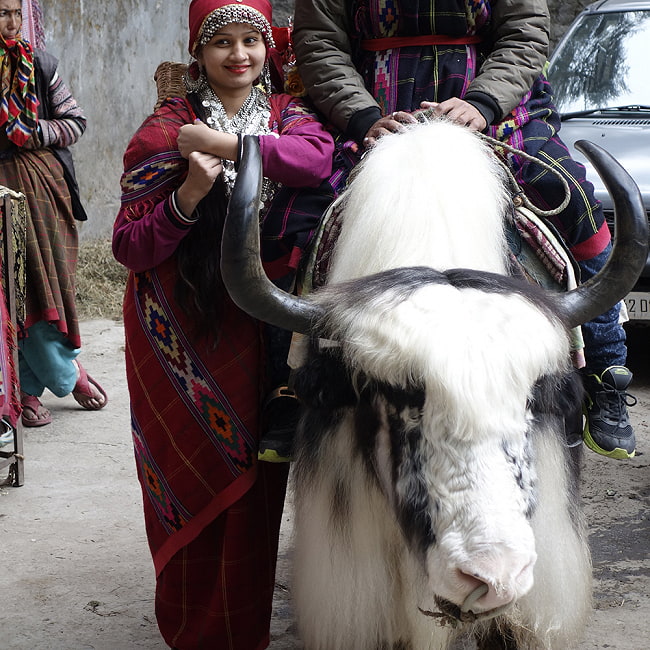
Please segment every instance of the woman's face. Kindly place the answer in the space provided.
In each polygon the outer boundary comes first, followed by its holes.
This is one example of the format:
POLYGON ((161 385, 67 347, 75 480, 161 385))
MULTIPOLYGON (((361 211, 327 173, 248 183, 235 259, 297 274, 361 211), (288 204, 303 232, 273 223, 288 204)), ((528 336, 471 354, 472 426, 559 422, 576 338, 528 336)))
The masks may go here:
POLYGON ((0 33, 5 40, 15 40, 19 34, 22 22, 21 0, 0 0, 0 33))
POLYGON ((202 46, 197 58, 204 70, 209 83, 217 95, 236 93, 250 88, 260 75, 266 58, 266 47, 262 34, 252 26, 244 23, 230 23, 220 28, 206 45, 202 46))

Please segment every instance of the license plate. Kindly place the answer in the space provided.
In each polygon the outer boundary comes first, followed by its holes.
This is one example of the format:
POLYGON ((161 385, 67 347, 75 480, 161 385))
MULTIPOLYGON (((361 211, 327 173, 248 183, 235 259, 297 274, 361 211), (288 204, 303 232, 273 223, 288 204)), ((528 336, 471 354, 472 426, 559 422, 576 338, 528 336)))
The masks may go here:
POLYGON ((640 292, 632 292, 625 297, 625 302, 630 320, 646 320, 650 321, 650 293, 640 292))

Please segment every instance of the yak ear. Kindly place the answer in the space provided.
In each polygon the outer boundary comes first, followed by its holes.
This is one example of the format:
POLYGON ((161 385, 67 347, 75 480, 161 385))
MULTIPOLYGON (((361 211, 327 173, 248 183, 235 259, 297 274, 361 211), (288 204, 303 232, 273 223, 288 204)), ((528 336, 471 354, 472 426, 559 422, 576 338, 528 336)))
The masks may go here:
POLYGON ((224 284, 231 298, 243 311, 260 320, 290 331, 312 333, 324 312, 315 304, 282 291, 269 280, 262 266, 260 252, 259 211, 262 180, 262 163, 258 137, 244 135, 237 177, 228 208, 222 240, 221 269, 224 284))
POLYGON ((616 231, 612 253, 600 272, 572 291, 558 295, 557 300, 570 325, 575 327, 591 320, 609 309, 628 294, 633 287, 644 268, 648 252, 648 224, 642 198, 638 187, 626 170, 606 151, 593 143, 582 140, 575 145, 590 161, 603 181, 613 201, 614 206, 616 231))

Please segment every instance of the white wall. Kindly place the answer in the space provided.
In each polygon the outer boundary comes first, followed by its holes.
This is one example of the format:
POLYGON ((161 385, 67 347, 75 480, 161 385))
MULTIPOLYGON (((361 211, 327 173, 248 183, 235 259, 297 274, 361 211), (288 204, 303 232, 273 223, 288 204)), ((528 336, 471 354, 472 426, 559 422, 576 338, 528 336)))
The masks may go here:
POLYGON ((145 117, 151 112, 157 96, 153 75, 158 64, 164 60, 186 61, 187 3, 181 0, 40 0, 44 16, 46 49, 60 59, 59 72, 88 118, 88 127, 84 135, 72 149, 82 198, 90 219, 80 227, 82 238, 109 236, 119 204, 120 191, 119 180, 122 169, 122 156, 130 138, 145 117))

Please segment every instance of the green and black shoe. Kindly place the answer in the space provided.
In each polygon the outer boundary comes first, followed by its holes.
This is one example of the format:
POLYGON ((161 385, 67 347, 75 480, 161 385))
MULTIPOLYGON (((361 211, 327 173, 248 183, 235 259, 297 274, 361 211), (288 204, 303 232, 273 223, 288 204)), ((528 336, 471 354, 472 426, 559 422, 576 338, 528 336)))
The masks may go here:
POLYGON ((613 459, 626 459, 634 457, 636 444, 634 431, 629 419, 627 407, 635 405, 638 400, 626 391, 632 380, 633 374, 624 366, 611 366, 599 375, 593 374, 584 376, 584 382, 587 395, 585 406, 585 427, 583 437, 585 445, 597 453, 613 459))

